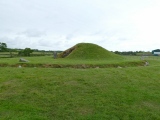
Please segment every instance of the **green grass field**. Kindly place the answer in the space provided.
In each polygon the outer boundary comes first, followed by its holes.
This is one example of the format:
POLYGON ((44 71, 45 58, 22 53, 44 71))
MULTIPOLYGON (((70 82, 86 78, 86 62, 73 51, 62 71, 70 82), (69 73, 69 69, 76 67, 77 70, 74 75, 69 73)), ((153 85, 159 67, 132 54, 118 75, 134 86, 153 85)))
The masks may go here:
MULTIPOLYGON (((148 66, 134 66, 119 68, 115 67, 107 68, 90 68, 86 69, 64 68, 44 68, 24 67, 20 68, 16 67, 1 67, 0 70, 1 75, 0 78, 0 120, 47 120, 51 119, 56 120, 72 120, 120 120, 159 120, 160 118, 160 74, 160 57, 146 57, 145 59, 151 64, 148 66)), ((45 57, 33 57, 27 58, 30 62, 34 64, 41 63, 46 63, 69 64, 85 63, 92 64, 107 64, 117 62, 116 60, 110 61, 92 61, 88 60, 84 61, 74 61, 67 59, 54 59, 50 56, 45 57)), ((4 58, 0 60, 0 64, 5 63, 12 64, 19 63, 18 60, 20 58, 4 58)), ((126 56, 121 62, 132 61, 138 61, 141 59, 135 56, 135 57, 126 56)))
POLYGON ((66 55, 66 58, 62 58, 54 59, 53 56, 29 57, 23 57, 30 61, 26 63, 19 62, 19 58, 0 58, 0 65, 0 120, 160 120, 160 72, 160 57, 156 56, 151 56, 142 58, 139 56, 122 56, 116 55, 94 44, 87 44, 81 43, 65 51, 61 55, 62 57, 66 55), (145 61, 149 61, 149 66, 145 66, 145 61))
POLYGON ((154 71, 158 71, 159 67, 149 68, 151 67, 143 68, 142 67, 137 70, 136 68, 116 69, 60 69, 22 68, 23 69, 11 68, 5 68, 0 72, 4 74, 1 78, 1 87, 0 101, 1 119, 160 119, 159 111, 160 107, 159 84, 159 72, 152 72, 154 71), (152 74, 148 74, 149 71, 152 74))
POLYGON ((40 57, 22 57, 25 59, 30 61, 25 63, 19 62, 20 57, 12 58, 1 58, 0 61, 0 65, 1 67, 14 66, 16 67, 20 65, 26 67, 42 67, 59 68, 69 68, 67 67, 74 68, 93 68, 98 67, 102 68, 117 67, 119 66, 124 67, 138 66, 142 66, 144 65, 144 61, 139 59, 141 58, 139 57, 132 57, 124 56, 123 59, 119 59, 107 60, 104 59, 100 60, 86 59, 88 60, 80 59, 75 59, 61 58, 55 59, 51 56, 44 56, 40 57))

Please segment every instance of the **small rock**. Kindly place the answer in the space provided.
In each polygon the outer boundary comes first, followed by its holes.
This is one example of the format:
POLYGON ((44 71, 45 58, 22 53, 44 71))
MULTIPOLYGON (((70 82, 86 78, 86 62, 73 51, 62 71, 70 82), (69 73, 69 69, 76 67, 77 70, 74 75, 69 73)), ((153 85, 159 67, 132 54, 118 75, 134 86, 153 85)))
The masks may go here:
POLYGON ((19 64, 18 68, 22 68, 21 64, 20 66, 19 64))
POLYGON ((23 58, 21 58, 20 57, 19 62, 29 62, 29 61, 23 58))
POLYGON ((116 67, 119 68, 123 68, 120 66, 116 67))

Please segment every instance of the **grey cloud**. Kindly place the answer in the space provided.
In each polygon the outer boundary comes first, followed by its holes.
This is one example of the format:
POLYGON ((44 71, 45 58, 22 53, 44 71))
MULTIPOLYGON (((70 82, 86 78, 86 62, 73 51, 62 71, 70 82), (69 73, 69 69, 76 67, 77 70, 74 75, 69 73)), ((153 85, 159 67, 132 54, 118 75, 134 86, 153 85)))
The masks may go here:
POLYGON ((27 47, 32 48, 36 48, 34 47, 38 46, 37 41, 37 39, 32 40, 34 39, 29 39, 22 36, 17 36, 19 37, 8 38, 10 37, 2 37, 1 36, 0 41, 6 43, 9 49, 10 48, 25 48, 27 47))
POLYGON ((68 34, 66 37, 67 40, 69 40, 73 38, 73 34, 68 34))
POLYGON ((1 42, 7 43, 5 42, 11 42, 11 39, 7 37, 1 37, 0 39, 0 43, 1 42))
POLYGON ((46 34, 46 32, 38 30, 32 29, 30 29, 23 32, 17 34, 25 35, 27 37, 39 37, 47 35, 46 34))
POLYGON ((50 47, 54 44, 53 40, 49 40, 42 39, 38 40, 38 45, 41 46, 50 47))
POLYGON ((0 38, 0 41, 6 43, 9 49, 10 48, 22 48, 23 46, 26 42, 25 43, 21 41, 24 40, 18 37, 14 38, 5 37, 1 37, 3 38, 0 38))

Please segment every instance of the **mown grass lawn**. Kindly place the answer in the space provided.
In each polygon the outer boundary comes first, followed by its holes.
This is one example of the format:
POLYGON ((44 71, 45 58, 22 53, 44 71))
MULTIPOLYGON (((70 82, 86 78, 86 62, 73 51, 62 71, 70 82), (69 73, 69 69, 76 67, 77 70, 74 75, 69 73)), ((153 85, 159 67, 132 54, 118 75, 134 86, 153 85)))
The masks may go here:
POLYGON ((117 68, 106 68, 82 69, 62 68, 58 69, 52 68, 21 68, 1 67, 0 70, 0 119, 5 120, 39 120, 37 119, 47 120, 51 119, 56 120, 71 120, 69 119, 78 120, 122 120, 159 120, 160 118, 160 77, 160 70, 159 66, 151 66, 145 67, 139 67, 117 68))
POLYGON ((139 58, 141 57, 130 57, 124 56, 120 59, 104 59, 100 60, 86 59, 88 60, 82 59, 84 60, 79 59, 75 59, 61 58, 55 59, 51 56, 44 56, 40 57, 22 57, 30 62, 28 62, 25 63, 19 62, 20 57, 12 58, 1 58, 0 60, 0 64, 1 68, 3 65, 4 67, 9 66, 14 66, 18 67, 20 65, 26 67, 45 67, 60 68, 64 68, 68 67, 73 68, 93 68, 98 67, 102 68, 113 67, 119 67, 117 66, 125 67, 138 66, 142 66, 144 65, 144 61, 139 58))

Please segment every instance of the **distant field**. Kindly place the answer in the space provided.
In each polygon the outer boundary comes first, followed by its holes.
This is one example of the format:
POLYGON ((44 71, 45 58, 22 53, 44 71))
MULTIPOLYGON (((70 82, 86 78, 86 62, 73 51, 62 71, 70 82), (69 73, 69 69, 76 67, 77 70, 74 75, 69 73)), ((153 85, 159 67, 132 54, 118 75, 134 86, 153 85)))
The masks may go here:
MULTIPOLYGON (((0 58, 5 58, 18 57, 18 52, 10 52, 12 53, 8 52, 0 52, 0 58)), ((53 55, 53 52, 33 52, 33 54, 32 52, 30 56, 40 56, 53 55)))
MULTIPOLYGON (((51 120, 49 119, 58 120, 95 120, 160 120, 160 93, 159 95, 160 87, 160 57, 156 56, 145 57, 141 61, 141 57, 133 56, 124 56, 124 59, 118 60, 101 60, 82 60, 60 59, 55 59, 51 56, 45 56, 41 57, 24 57, 31 62, 27 64, 61 64, 65 65, 86 64, 105 65, 107 64, 128 65, 128 67, 96 68, 81 69, 69 68, 46 68, 24 67, 20 68, 16 67, 0 67, 0 120, 41 120, 51 120), (149 62, 149 66, 143 66, 135 65, 135 62, 140 62, 145 60, 149 62)), ((9 65, 19 64, 19 58, 0 58, 0 65, 5 63, 9 65)))

